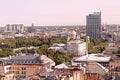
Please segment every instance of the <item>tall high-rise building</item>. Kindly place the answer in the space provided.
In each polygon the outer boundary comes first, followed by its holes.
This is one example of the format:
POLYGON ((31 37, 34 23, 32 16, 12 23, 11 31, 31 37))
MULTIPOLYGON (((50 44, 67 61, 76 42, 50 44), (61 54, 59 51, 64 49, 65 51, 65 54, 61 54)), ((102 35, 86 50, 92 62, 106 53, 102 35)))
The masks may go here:
POLYGON ((101 39, 101 12, 94 12, 93 14, 89 14, 86 18, 86 32, 87 36, 91 36, 89 37, 96 39, 101 39))
POLYGON ((31 26, 27 28, 27 31, 30 33, 34 33, 36 30, 34 24, 31 25, 31 26))
POLYGON ((11 24, 13 25, 7 24, 5 28, 6 28, 6 32, 18 32, 23 33, 24 31, 24 25, 22 24, 11 24))

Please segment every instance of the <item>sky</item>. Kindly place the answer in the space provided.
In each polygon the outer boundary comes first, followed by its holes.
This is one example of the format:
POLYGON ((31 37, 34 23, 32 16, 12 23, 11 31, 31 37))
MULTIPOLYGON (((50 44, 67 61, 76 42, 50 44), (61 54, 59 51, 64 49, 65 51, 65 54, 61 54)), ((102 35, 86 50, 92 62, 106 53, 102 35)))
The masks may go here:
POLYGON ((101 11, 102 13, 102 24, 120 24, 120 0, 0 0, 0 26, 4 26, 7 24, 18 24, 31 25, 33 22, 35 26, 36 25, 44 26, 51 25, 85 25, 86 23, 86 17, 89 13, 90 14, 94 12, 98 12, 101 11))

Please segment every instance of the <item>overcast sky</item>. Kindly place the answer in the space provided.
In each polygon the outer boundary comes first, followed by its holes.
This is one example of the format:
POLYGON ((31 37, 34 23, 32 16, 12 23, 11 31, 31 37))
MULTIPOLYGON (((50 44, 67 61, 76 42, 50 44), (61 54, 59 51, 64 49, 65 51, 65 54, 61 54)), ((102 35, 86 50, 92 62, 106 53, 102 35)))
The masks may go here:
POLYGON ((102 23, 105 24, 119 24, 120 22, 120 0, 0 0, 0 27, 1 25, 3 26, 7 24, 20 23, 21 23, 25 25, 30 25, 33 23, 36 25, 77 25, 86 24, 86 15, 87 15, 94 12, 101 11, 102 13, 102 23))

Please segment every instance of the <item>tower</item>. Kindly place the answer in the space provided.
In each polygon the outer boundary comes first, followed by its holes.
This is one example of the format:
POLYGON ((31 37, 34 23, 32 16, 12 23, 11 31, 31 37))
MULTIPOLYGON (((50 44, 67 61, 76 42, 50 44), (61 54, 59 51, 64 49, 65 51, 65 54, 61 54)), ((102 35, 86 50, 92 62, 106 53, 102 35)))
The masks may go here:
POLYGON ((69 32, 68 35, 68 39, 66 40, 70 41, 68 40, 72 40, 76 39, 77 35, 77 33, 73 30, 69 32))
POLYGON ((101 12, 94 12, 93 14, 89 14, 86 18, 86 32, 87 36, 91 36, 89 37, 96 39, 101 39, 101 12))

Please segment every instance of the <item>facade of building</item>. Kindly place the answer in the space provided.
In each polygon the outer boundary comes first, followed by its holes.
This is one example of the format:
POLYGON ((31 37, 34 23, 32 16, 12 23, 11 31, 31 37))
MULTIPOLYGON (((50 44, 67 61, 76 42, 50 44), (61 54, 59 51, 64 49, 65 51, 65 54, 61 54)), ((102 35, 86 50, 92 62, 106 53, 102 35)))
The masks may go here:
POLYGON ((10 73, 0 73, 0 80, 13 80, 14 78, 14 74, 10 73))
POLYGON ((13 25, 7 24, 6 26, 6 30, 4 31, 9 32, 18 32, 23 33, 24 31, 24 25, 22 24, 11 24, 13 25))
POLYGON ((27 27, 27 32, 30 33, 34 33, 36 30, 34 24, 33 24, 29 27, 27 27))
POLYGON ((40 69, 41 66, 39 65, 13 65, 15 64, 11 65, 9 73, 15 74, 14 75, 14 77, 23 77, 24 78, 32 75, 37 74, 40 69))
MULTIPOLYGON (((13 64, 11 65, 1 65, 0 68, 0 73, 4 73, 4 77, 3 78, 10 75, 10 74, 14 74, 15 79, 16 77, 20 77, 24 78, 35 74, 39 73, 39 71, 41 67, 40 65, 21 65, 13 64), (4 70, 1 69, 4 68, 4 70)), ((8 80, 12 80, 10 79, 5 79, 8 80)))
POLYGON ((51 49, 55 51, 66 52, 66 44, 59 44, 55 43, 55 44, 52 45, 54 46, 47 48, 50 49, 51 49))
POLYGON ((92 14, 89 14, 86 18, 86 32, 87 36, 89 36, 95 39, 101 39, 101 12, 96 12, 92 14))
POLYGON ((120 76, 120 62, 110 62, 109 66, 110 76, 120 76))
POLYGON ((71 69, 70 68, 66 69, 63 69, 65 68, 61 69, 54 69, 54 72, 45 72, 45 71, 39 74, 40 78, 40 80, 84 80, 84 75, 82 70, 80 69, 73 69, 75 68, 71 69))
POLYGON ((109 25, 108 29, 108 33, 112 36, 112 41, 119 41, 119 26, 117 25, 109 25))
POLYGON ((89 73, 85 74, 85 79, 83 80, 102 80, 102 76, 98 74, 92 73, 89 73))
POLYGON ((67 42, 67 52, 68 54, 71 53, 75 55, 75 56, 79 56, 87 54, 86 53, 86 42, 79 40, 71 40, 67 42))
POLYGON ((7 74, 9 73, 14 74, 15 79, 16 78, 25 78, 32 75, 39 73, 41 66, 45 68, 46 68, 47 71, 50 71, 53 65, 54 66, 55 66, 55 62, 46 56, 44 55, 40 55, 34 54, 36 55, 32 55, 28 54, 30 55, 21 54, 21 55, 14 56, 10 56, 10 57, 4 59, 0 59, 0 73, 6 73, 4 74, 8 73, 7 74))

